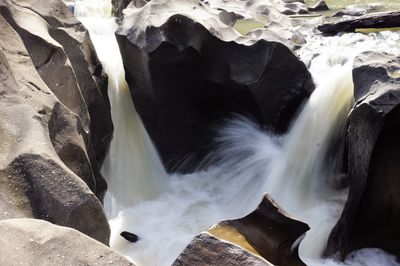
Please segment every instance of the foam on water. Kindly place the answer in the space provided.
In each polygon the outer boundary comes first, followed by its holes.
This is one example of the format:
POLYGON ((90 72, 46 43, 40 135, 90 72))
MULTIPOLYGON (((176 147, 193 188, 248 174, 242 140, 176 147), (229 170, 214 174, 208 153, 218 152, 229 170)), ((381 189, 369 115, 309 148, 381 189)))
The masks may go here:
POLYGON ((244 117, 239 117, 222 125, 219 131, 219 148, 210 158, 212 165, 207 170, 184 176, 166 176, 156 152, 135 110, 125 81, 121 58, 113 32, 116 26, 111 14, 110 0, 76 2, 76 14, 89 30, 97 52, 110 78, 109 93, 115 130, 113 142, 103 172, 108 179, 110 193, 106 199, 113 204, 108 209, 112 231, 111 246, 134 260, 139 265, 170 265, 195 235, 222 220, 242 217, 253 210, 261 199, 264 192, 270 193, 279 204, 293 216, 308 223, 312 227, 300 247, 301 258, 309 265, 398 265, 393 257, 380 250, 368 249, 355 252, 343 263, 330 259, 324 260, 320 257, 330 230, 340 216, 348 191, 333 189, 341 168, 340 159, 342 148, 341 139, 345 120, 352 101, 351 65, 355 56, 365 50, 381 50, 399 54, 399 34, 386 32, 365 35, 353 34, 327 38, 313 36, 298 54, 308 66, 318 86, 285 136, 272 136, 244 117), (126 241, 118 234, 125 230, 137 234, 140 240, 133 244, 126 241))

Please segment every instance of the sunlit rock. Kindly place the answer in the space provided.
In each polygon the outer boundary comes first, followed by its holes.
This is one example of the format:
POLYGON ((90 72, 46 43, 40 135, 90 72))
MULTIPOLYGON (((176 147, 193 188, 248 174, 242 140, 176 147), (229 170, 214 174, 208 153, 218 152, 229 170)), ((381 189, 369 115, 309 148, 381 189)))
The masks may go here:
POLYGON ((2 141, 0 148, 0 178, 1 188, 0 219, 27 217, 44 219, 53 223, 74 228, 108 245, 110 230, 102 206, 94 192, 101 198, 106 186, 99 172, 95 154, 93 150, 95 133, 92 131, 96 116, 91 114, 104 114, 104 123, 108 117, 105 110, 100 111, 95 108, 107 106, 101 95, 99 85, 105 78, 88 40, 80 39, 83 43, 74 47, 67 46, 78 42, 68 32, 74 32, 82 27, 62 2, 53 1, 52 9, 46 4, 29 1, 1 1, 0 6, 0 134, 2 141), (81 95, 101 97, 101 101, 89 112, 87 108, 96 99, 86 99, 81 95))
POLYGON ((46 221, 33 219, 9 219, 0 221, 0 264, 9 266, 20 265, 38 265, 42 266, 65 265, 77 266, 90 265, 106 265, 133 266, 134 264, 118 253, 112 250, 105 245, 88 237, 73 229, 54 225, 46 221))
POLYGON ((203 233, 196 237, 183 252, 177 260, 174 265, 203 265, 200 263, 210 259, 214 261, 208 265, 269 265, 286 266, 305 265, 300 259, 298 253, 298 247, 305 234, 310 229, 306 224, 291 218, 276 204, 270 196, 266 194, 256 210, 244 217, 236 220, 231 220, 222 222, 208 229, 210 235, 203 233), (264 261, 258 257, 264 258, 264 261), (251 263, 250 259, 255 261, 251 263))
POLYGON ((354 250, 366 247, 374 247, 383 249, 400 257, 400 231, 397 226, 400 219, 400 158, 399 154, 400 148, 399 136, 400 132, 400 80, 399 76, 400 70, 400 61, 398 56, 372 52, 367 52, 358 56, 354 64, 353 75, 355 87, 355 98, 356 102, 349 116, 349 125, 347 135, 348 157, 348 170, 350 181, 349 197, 344 210, 340 219, 330 236, 327 253, 331 254, 339 251, 343 257, 354 250))

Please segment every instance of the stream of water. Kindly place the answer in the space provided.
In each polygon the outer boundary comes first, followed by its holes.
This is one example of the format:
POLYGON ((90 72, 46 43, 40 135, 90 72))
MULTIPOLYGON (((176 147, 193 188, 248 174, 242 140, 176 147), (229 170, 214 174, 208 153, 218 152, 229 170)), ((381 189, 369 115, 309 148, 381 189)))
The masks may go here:
POLYGON ((182 176, 166 174, 155 150, 134 108, 125 79, 121 58, 114 34, 117 26, 111 14, 110 0, 78 1, 75 7, 75 14, 89 30, 98 55, 109 77, 109 94, 115 131, 109 155, 102 170, 109 184, 109 192, 106 198, 106 207, 112 229, 111 246, 135 261, 137 265, 150 266, 170 265, 195 235, 220 221, 244 216, 254 210, 260 201, 264 192, 268 193, 292 216, 309 224, 311 228, 300 246, 300 257, 309 265, 398 265, 393 256, 376 249, 366 249, 355 252, 344 264, 333 259, 321 259, 321 255, 330 231, 340 216, 348 191, 333 189, 341 168, 341 143, 332 153, 332 141, 342 138, 344 123, 352 103, 352 86, 351 68, 354 57, 362 51, 377 50, 400 53, 399 34, 388 32, 364 34, 350 34, 328 38, 312 36, 298 54, 309 67, 317 87, 286 135, 277 137, 262 130, 244 117, 239 117, 221 126, 219 134, 220 148, 212 156, 214 165, 204 171, 182 176), (119 233, 124 230, 136 233, 141 240, 133 244, 120 237, 119 233), (329 155, 329 164, 325 163, 329 155))

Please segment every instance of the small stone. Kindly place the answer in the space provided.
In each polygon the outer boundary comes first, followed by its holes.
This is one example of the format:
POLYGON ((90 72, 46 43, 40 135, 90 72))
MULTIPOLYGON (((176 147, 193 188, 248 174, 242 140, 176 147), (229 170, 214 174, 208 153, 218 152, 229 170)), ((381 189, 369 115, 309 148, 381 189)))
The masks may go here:
POLYGON ((128 241, 134 243, 138 241, 139 239, 139 237, 135 234, 125 231, 121 232, 120 235, 128 241))

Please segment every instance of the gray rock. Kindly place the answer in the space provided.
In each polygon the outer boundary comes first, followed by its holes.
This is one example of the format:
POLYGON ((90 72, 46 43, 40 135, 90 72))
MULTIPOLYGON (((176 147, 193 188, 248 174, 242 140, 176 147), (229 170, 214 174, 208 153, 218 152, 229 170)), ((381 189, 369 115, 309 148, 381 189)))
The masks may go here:
POLYGON ((0 265, 15 266, 27 266, 31 265, 50 266, 56 265, 71 266, 104 265, 129 266, 134 265, 117 252, 73 229, 54 225, 45 221, 33 219, 9 219, 0 221, 0 265))
POLYGON ((50 26, 43 18, 57 23, 57 17, 47 17, 47 13, 62 12, 58 7, 67 7, 61 3, 53 6, 54 10, 41 11, 39 2, 36 7, 24 7, 28 1, 18 1, 18 5, 11 1, 1 1, 0 6, 0 133, 2 141, 0 148, 0 177, 1 189, 0 219, 27 217, 44 219, 57 224, 74 228, 106 244, 109 240, 110 229, 101 204, 88 186, 94 191, 101 192, 96 187, 99 183, 93 177, 93 166, 90 159, 90 118, 85 108, 86 104, 79 90, 80 87, 67 57, 61 45, 45 33, 50 26), (61 92, 54 82, 62 77, 67 79, 63 81, 72 87, 63 87, 65 84, 58 85, 66 90, 61 92), (25 49, 28 44, 32 45, 29 52, 25 49), (48 74, 53 72, 53 82, 48 74), (37 66, 40 61, 46 62, 37 66), (52 63, 52 67, 44 66, 52 63), (49 73, 42 72, 46 68, 49 73), (65 105, 61 99, 65 99, 65 105), (28 32, 28 28, 33 32, 28 32))
POLYGON ((70 12, 62 1, 54 0, 43 2, 24 0, 16 2, 7 0, 0 3, 0 13, 21 37, 32 61, 37 71, 47 86, 66 107, 79 116, 81 127, 77 133, 80 137, 64 136, 68 132, 56 127, 50 133, 57 152, 60 157, 77 175, 81 177, 102 201, 106 188, 106 183, 100 173, 99 168, 103 161, 111 139, 113 130, 107 93, 107 79, 98 60, 87 31, 82 25, 70 12), (80 167, 71 166, 78 163, 80 167), (75 150, 77 154, 75 159, 75 150))
POLYGON ((237 246, 230 243, 219 240, 206 233, 202 233, 194 238, 173 264, 173 266, 214 266, 218 265, 241 266, 272 266, 272 265, 260 257, 256 256, 237 246))
POLYGON ((398 56, 371 52, 366 52, 357 57, 353 70, 353 78, 355 86, 355 98, 356 102, 349 116, 349 125, 347 135, 348 157, 348 170, 350 185, 349 196, 341 217, 331 234, 328 244, 327 254, 332 254, 339 251, 343 258, 353 250, 368 247, 380 248, 400 257, 400 232, 398 225, 400 218, 400 152, 400 142, 398 137, 400 133, 400 61, 398 56))
POLYGON ((245 45, 236 39, 238 33, 220 21, 218 15, 198 1, 151 1, 144 8, 128 8, 122 25, 116 34, 121 50, 127 79, 135 106, 142 119, 166 166, 171 172, 184 165, 183 171, 191 171, 209 153, 212 148, 215 135, 214 126, 220 124, 221 120, 231 117, 233 112, 251 116, 262 125, 276 132, 284 132, 292 116, 300 105, 310 94, 314 88, 311 76, 304 65, 289 49, 279 42, 260 40, 251 45, 245 45), (197 9, 197 13, 192 13, 192 9, 197 9))

